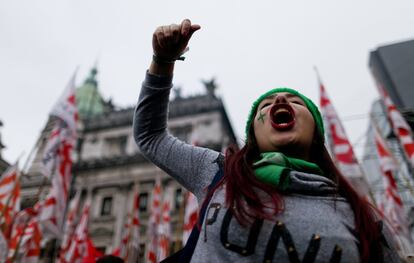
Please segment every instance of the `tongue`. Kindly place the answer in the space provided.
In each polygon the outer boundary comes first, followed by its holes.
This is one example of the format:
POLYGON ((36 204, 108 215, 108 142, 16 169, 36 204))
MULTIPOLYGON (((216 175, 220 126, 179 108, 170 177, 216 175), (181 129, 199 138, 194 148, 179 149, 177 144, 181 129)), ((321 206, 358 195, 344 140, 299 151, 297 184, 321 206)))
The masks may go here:
POLYGON ((278 130, 286 130, 291 129, 294 125, 294 120, 293 116, 289 113, 288 112, 284 112, 275 115, 272 121, 272 127, 278 130))
POLYGON ((290 110, 290 106, 286 105, 286 106, 285 110, 280 110, 281 105, 274 105, 270 110, 270 115, 272 116, 271 121, 271 125, 272 125, 274 129, 281 130, 286 130, 290 129, 294 126, 295 120, 294 114, 292 110, 290 110), (276 112, 279 110, 278 114, 276 112))
POLYGON ((290 123, 293 119, 290 113, 288 112, 281 112, 283 113, 276 114, 276 116, 274 118, 274 122, 277 124, 285 124, 290 123))

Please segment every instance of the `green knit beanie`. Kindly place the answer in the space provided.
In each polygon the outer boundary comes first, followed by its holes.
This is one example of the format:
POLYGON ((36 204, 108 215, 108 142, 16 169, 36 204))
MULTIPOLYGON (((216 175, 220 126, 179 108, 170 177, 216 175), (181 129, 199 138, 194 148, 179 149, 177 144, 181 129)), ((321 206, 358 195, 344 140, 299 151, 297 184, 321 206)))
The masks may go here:
POLYGON ((280 88, 276 88, 269 91, 261 95, 258 99, 253 102, 247 121, 245 130, 246 136, 246 140, 247 140, 251 124, 256 113, 258 105, 266 98, 276 93, 286 92, 295 95, 299 97, 303 100, 313 117, 315 124, 324 141, 324 131, 323 120, 317 106, 308 98, 294 89, 283 87, 280 88))

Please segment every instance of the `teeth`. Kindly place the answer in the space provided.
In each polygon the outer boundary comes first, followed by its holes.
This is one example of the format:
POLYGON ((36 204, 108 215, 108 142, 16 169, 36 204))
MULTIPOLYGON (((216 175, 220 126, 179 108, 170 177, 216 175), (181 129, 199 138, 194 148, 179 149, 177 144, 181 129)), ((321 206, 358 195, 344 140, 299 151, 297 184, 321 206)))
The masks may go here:
POLYGON ((280 108, 274 112, 274 116, 275 115, 279 113, 285 112, 289 113, 290 112, 286 109, 284 108, 280 108))

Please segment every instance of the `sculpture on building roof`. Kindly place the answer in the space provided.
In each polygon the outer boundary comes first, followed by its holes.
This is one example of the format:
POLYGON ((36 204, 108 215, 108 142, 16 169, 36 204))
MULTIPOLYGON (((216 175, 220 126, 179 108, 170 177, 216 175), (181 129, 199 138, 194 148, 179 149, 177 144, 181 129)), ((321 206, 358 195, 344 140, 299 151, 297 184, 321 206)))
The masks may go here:
POLYGON ((203 83, 208 95, 215 97, 215 91, 218 87, 216 82, 215 77, 213 77, 209 80, 202 80, 202 84, 203 83))

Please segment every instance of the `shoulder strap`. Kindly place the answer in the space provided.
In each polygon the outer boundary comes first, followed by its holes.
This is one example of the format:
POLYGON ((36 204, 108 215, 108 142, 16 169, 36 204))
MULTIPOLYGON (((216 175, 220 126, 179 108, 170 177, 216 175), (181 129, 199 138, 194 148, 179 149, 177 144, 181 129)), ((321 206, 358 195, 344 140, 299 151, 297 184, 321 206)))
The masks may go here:
POLYGON ((185 245, 182 249, 160 262, 164 263, 183 262, 190 262, 191 259, 200 234, 200 226, 202 225, 208 205, 212 196, 211 190, 213 191, 218 182, 223 178, 224 174, 224 156, 220 153, 215 161, 219 167, 219 169, 212 181, 208 187, 207 199, 204 201, 200 211, 197 224, 193 228, 191 233, 185 245))

